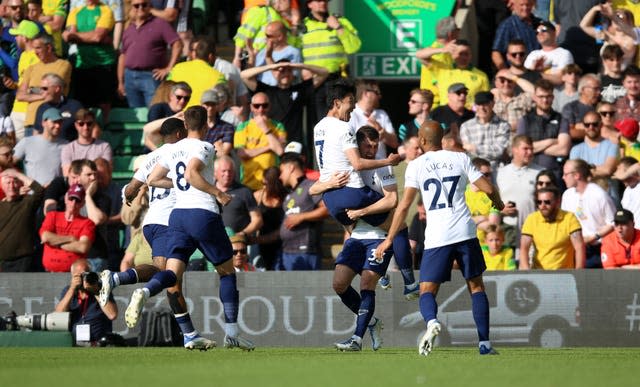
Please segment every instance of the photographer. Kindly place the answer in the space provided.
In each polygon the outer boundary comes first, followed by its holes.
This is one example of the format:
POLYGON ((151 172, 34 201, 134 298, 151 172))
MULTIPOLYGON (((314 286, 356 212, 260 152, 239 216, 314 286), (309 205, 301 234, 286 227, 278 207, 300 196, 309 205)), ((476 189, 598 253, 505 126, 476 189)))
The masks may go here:
POLYGON ((70 312, 70 329, 75 341, 86 341, 95 342, 108 333, 112 333, 112 321, 116 319, 118 314, 116 303, 111 295, 105 306, 100 307, 96 297, 100 288, 98 274, 89 271, 89 262, 85 259, 77 259, 71 266, 71 283, 62 290, 60 302, 55 306, 55 312, 70 312), (88 339, 83 339, 83 333, 89 331, 90 335, 88 339))

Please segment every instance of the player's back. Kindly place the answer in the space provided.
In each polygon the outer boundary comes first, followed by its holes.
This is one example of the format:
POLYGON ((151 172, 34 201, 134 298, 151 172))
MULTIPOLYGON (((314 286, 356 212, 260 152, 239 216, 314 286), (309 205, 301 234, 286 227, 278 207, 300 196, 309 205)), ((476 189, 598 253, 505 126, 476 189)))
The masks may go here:
POLYGON ((350 172, 350 178, 347 187, 360 188, 364 186, 363 182, 358 172, 354 170, 344 151, 350 148, 357 148, 356 138, 354 134, 350 129, 348 123, 333 117, 324 117, 314 128, 314 141, 316 157, 320 171, 320 181, 326 181, 336 172, 350 172))
POLYGON ((427 152, 418 158, 410 162, 407 168, 405 178, 405 187, 412 187, 421 191, 422 196, 428 220, 425 232, 425 248, 432 248, 450 244, 476 237, 476 227, 465 201, 464 192, 468 183, 483 176, 472 164, 468 156, 464 153, 441 150, 427 152))
POLYGON ((215 185, 214 171, 213 162, 214 162, 215 150, 212 144, 193 138, 185 138, 170 146, 162 155, 160 161, 162 166, 168 169, 172 180, 176 197, 176 202, 174 208, 187 209, 192 209, 199 208, 219 213, 219 208, 215 198, 210 194, 197 189, 187 182, 185 176, 186 168, 190 160, 195 158, 201 161, 205 166, 200 172, 203 178, 211 185, 215 185))
MULTIPOLYGON (((152 224, 168 225, 169 216, 176 203, 175 190, 155 187, 151 187, 148 193, 149 199, 149 209, 143 220, 143 225, 152 224)), ((161 147, 153 151, 147 155, 144 164, 138 169, 134 175, 135 179, 141 182, 146 183, 149 176, 162 156, 163 152, 166 152, 171 144, 166 144, 161 147)), ((173 174, 169 171, 169 178, 173 174)))

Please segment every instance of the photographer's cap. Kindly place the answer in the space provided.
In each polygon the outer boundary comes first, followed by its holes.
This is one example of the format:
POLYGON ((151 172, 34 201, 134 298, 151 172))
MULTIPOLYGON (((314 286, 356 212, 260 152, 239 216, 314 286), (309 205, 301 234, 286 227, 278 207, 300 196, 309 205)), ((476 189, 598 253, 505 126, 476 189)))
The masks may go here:
POLYGON ((289 143, 285 146, 284 153, 290 152, 300 154, 302 153, 302 148, 303 148, 301 143, 294 141, 293 141, 289 143))
POLYGON ((63 118, 60 111, 56 108, 51 107, 53 108, 48 108, 43 114, 42 119, 44 120, 57 121, 63 120, 63 118))
POLYGON ((18 35, 26 37, 28 39, 32 39, 36 37, 40 32, 39 28, 37 24, 31 21, 27 20, 22 20, 19 24, 17 28, 9 28, 9 34, 14 36, 18 35))
POLYGON ((614 218, 614 224, 625 224, 629 222, 634 220, 634 218, 633 213, 628 210, 624 209, 623 209, 616 212, 614 218))
POLYGON ((86 192, 83 186, 77 183, 70 186, 67 192, 68 197, 71 198, 75 198, 81 201, 85 199, 86 192))

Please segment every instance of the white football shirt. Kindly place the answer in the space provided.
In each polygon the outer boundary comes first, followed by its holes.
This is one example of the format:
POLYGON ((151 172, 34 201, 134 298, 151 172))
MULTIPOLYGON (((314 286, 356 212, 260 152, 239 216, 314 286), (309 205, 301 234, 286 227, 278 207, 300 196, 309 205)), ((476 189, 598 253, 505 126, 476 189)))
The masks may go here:
MULTIPOLYGON (((175 190, 155 187, 150 187, 148 192, 149 200, 149 208, 143 220, 143 225, 154 224, 167 226, 170 214, 176 202, 175 190)), ((146 184, 148 177, 155 167, 163 152, 165 152, 171 144, 166 144, 147 155, 145 162, 134 174, 134 179, 146 184)))
POLYGON ((465 153, 440 150, 428 152, 409 163, 406 170, 405 179, 405 187, 420 189, 427 214, 427 225, 425 231, 425 249, 439 247, 474 238, 476 237, 476 227, 465 201, 464 193, 468 182, 472 183, 483 176, 472 164, 470 159, 465 153))
POLYGON ((364 184, 358 172, 354 170, 345 154, 345 150, 352 148, 357 148, 355 135, 350 129, 348 123, 332 117, 324 117, 314 128, 314 141, 316 157, 320 171, 320 181, 325 183, 336 172, 349 172, 350 176, 347 186, 355 188, 362 188, 364 184))
MULTIPOLYGON (((360 173, 365 184, 373 190, 384 195, 384 188, 392 185, 396 185, 397 183, 393 170, 390 166, 386 166, 373 170, 365 170, 360 173)), ((358 239, 383 239, 387 237, 387 232, 378 227, 373 226, 364 221, 358 221, 351 234, 351 238, 358 239)))

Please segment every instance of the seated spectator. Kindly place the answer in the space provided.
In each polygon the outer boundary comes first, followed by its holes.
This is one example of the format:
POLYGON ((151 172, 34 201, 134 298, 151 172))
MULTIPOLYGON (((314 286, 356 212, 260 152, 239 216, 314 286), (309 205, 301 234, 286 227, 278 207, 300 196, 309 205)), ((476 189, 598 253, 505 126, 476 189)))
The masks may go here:
POLYGON ((149 108, 147 120, 151 122, 162 118, 166 118, 175 115, 176 113, 184 111, 192 96, 192 89, 186 82, 177 82, 171 87, 171 91, 169 95, 169 102, 164 102, 156 103, 149 108))
MULTIPOLYGON (((431 109, 433 105, 434 95, 430 90, 424 89, 414 89, 410 92, 408 104, 409 111, 408 112, 412 119, 409 121, 400 125, 398 129, 398 137, 399 141, 403 142, 412 137, 417 136, 420 127, 424 121, 430 118, 431 109)), ((398 148, 399 154, 404 155, 403 144, 398 148)))
POLYGON ((248 262, 247 247, 246 239, 244 234, 236 234, 229 238, 231 242, 233 251, 233 265, 236 272, 248 272, 257 271, 253 264, 248 262))
MULTIPOLYGON (((1 172, 9 168, 13 168, 15 164, 13 158, 14 150, 14 146, 13 142, 9 139, 5 137, 0 137, 0 172, 1 172)), ((0 195, 2 192, 0 189, 0 195)))
POLYGON ((632 212, 623 208, 615 213, 614 220, 614 231, 605 237, 602 242, 601 255, 602 265, 604 269, 614 269, 618 268, 625 269, 640 269, 640 231, 635 228, 634 216, 632 212))
POLYGON ((524 92, 529 92, 522 88, 518 81, 519 79, 523 79, 533 85, 543 77, 539 72, 527 69, 524 65, 527 56, 530 51, 527 48, 527 46, 523 40, 516 38, 508 42, 506 56, 508 68, 503 68, 498 71, 504 70, 508 70, 509 73, 515 77, 511 78, 507 78, 515 82, 514 95, 517 96, 524 92))
POLYGON ((274 270, 279 269, 278 264, 280 260, 282 243, 280 237, 280 230, 284 216, 283 203, 287 192, 279 178, 279 169, 276 167, 270 167, 265 170, 263 178, 263 187, 253 193, 255 199, 259 210, 262 214, 263 224, 256 236, 249 239, 250 244, 258 244, 263 264, 266 270, 274 270))
POLYGON ((640 144, 637 139, 640 129, 638 122, 632 118, 626 118, 616 122, 615 127, 619 132, 620 136, 619 139, 620 157, 632 157, 640 161, 640 144))
POLYGON ((600 94, 601 86, 599 78, 594 74, 589 73, 581 77, 578 86, 578 90, 579 98, 564 105, 562 112, 561 132, 568 131, 571 137, 573 145, 582 142, 585 136, 585 128, 582 122, 587 112, 595 111, 600 98, 600 94))
POLYGON ((202 95, 200 102, 207 112, 207 120, 208 130, 203 139, 203 141, 209 142, 215 146, 216 151, 216 155, 229 155, 233 148, 233 141, 235 129, 233 125, 221 119, 220 114, 224 104, 224 96, 213 90, 206 90, 202 95))
POLYGON ((468 96, 468 88, 462 83, 455 83, 448 87, 448 91, 447 104, 436 108, 432 111, 431 118, 436 121, 439 122, 446 132, 452 131, 458 133, 462 123, 473 118, 474 118, 474 113, 465 107, 468 96))
POLYGON ((67 140, 60 137, 63 118, 58 109, 54 108, 49 108, 42 115, 42 123, 43 131, 41 135, 25 137, 18 143, 14 149, 14 160, 18 161, 22 160, 26 174, 37 181, 42 185, 46 187, 55 177, 62 176, 61 161, 62 149, 68 144, 67 140))
POLYGON ((618 151, 618 146, 601 136, 601 129, 602 121, 600 115, 595 111, 590 111, 585 114, 581 123, 584 128, 585 136, 583 142, 572 147, 569 156, 570 159, 581 159, 587 162, 591 167, 591 175, 595 178, 603 178, 607 181, 614 172, 617 165, 618 151))
POLYGON ((521 39, 526 48, 527 53, 540 48, 540 44, 536 38, 536 27, 541 23, 541 19, 537 18, 532 12, 535 6, 535 0, 516 0, 511 3, 513 14, 501 22, 497 28, 493 44, 491 56, 493 63, 497 69, 502 69, 507 67, 504 55, 508 53, 507 48, 509 42, 516 38, 521 39))
POLYGON ((0 202, 0 272, 24 272, 31 271, 36 265, 35 259, 36 233, 34 226, 36 219, 36 215, 42 203, 44 189, 39 183, 14 169, 9 168, 0 172, 0 187, 5 196, 0 202), (34 193, 28 194, 22 188, 28 188, 34 193))
POLYGON ((516 131, 518 122, 534 105, 532 98, 534 91, 534 86, 526 79, 520 76, 513 74, 511 70, 503 69, 498 71, 495 78, 495 88, 491 91, 494 95, 495 99, 493 110, 496 115, 503 120, 510 124, 512 132, 516 131), (517 87, 525 91, 518 94, 516 92, 517 87))
POLYGON ((619 131, 615 126, 614 118, 616 113, 613 104, 609 102, 601 102, 596 106, 596 110, 600 116, 602 121, 601 135, 608 140, 614 144, 619 145, 621 135, 619 131))
POLYGON ((622 59, 624 54, 619 45, 606 45, 601 52, 601 57, 602 69, 599 75, 601 80, 602 88, 601 96, 603 102, 613 103, 616 99, 625 95, 626 91, 622 85, 623 77, 622 59))
POLYGON ((505 236, 504 230, 498 224, 492 224, 487 227, 484 243, 482 246, 483 255, 488 271, 501 270, 516 270, 516 263, 514 257, 513 249, 509 247, 504 246, 505 236))
POLYGON ((95 124, 95 115, 91 110, 81 109, 76 112, 74 124, 78 134, 77 139, 64 146, 61 153, 62 171, 65 176, 68 176, 70 166, 72 161, 82 159, 94 160, 98 158, 103 158, 112 163, 112 150, 110 144, 102 139, 93 139, 93 128, 95 124))
POLYGON ((40 88, 43 92, 44 98, 42 105, 39 106, 36 112, 36 117, 34 125, 34 130, 41 134, 43 130, 42 119, 44 111, 50 108, 55 108, 59 110, 62 117, 61 137, 68 141, 72 141, 78 138, 77 132, 74 127, 75 115, 83 106, 79 101, 72 98, 67 98, 63 93, 65 86, 65 82, 58 74, 48 73, 43 76, 40 84, 40 88))
MULTIPOLYGON (((219 84, 212 89, 223 96, 221 119, 232 124, 234 128, 238 126, 242 122, 246 121, 244 110, 244 105, 239 106, 234 104, 233 94, 228 84, 219 84)), ((248 108, 248 102, 247 104, 247 110, 248 108)), ((244 85, 245 84, 241 82, 244 85)))
POLYGON ((580 223, 574 214, 560 209, 561 196, 558 190, 554 188, 542 188, 537 190, 535 196, 538 210, 530 214, 526 219, 521 230, 519 266, 520 270, 538 269, 547 270, 570 269, 574 268, 580 269, 585 267, 585 245, 582 235, 580 223), (529 258, 530 248, 535 247, 531 263, 529 258))
POLYGON ((270 119, 269 114, 270 104, 269 99, 265 93, 257 93, 251 99, 251 110, 253 118, 240 124, 234 133, 234 146, 241 161, 242 168, 241 173, 242 183, 254 191, 262 187, 263 172, 269 167, 276 165, 277 157, 282 155, 286 139, 286 133, 282 123, 270 119))
POLYGON ((556 111, 562 112, 564 106, 570 102, 577 100, 579 98, 578 91, 578 85, 582 72, 579 66, 575 64, 569 64, 562 69, 562 77, 561 75, 562 85, 559 87, 554 89, 554 98, 552 108, 556 111))
POLYGON ((627 93, 623 96, 619 97, 615 100, 614 105, 616 112, 616 122, 625 118, 632 118, 637 121, 640 120, 640 68, 634 65, 629 65, 623 72, 623 79, 622 84, 627 93))
MULTIPOLYGON (((62 291, 60 295, 60 300, 55 307, 55 312, 70 312, 70 330, 75 341, 88 341, 94 344, 107 334, 112 332, 112 321, 116 319, 118 314, 117 305, 112 295, 104 306, 100 306, 97 297, 99 290, 99 285, 87 281, 87 273, 89 273, 89 264, 87 260, 83 259, 78 259, 70 266, 71 282, 62 291), (89 335, 88 340, 81 340, 81 335, 79 327, 82 325, 89 327, 89 335)), ((95 277, 97 280, 97 273, 92 273, 95 277)))
POLYGON ((538 172, 538 173, 535 179, 535 189, 548 188, 558 188, 558 183, 555 175, 552 171, 544 169, 538 172))
POLYGON ((72 184, 64 197, 65 211, 51 211, 47 213, 40 229, 40 237, 44 246, 43 257, 43 266, 47 272, 69 272, 73 263, 80 258, 86 258, 95 238, 95 225, 91 220, 80 215, 80 209, 85 205, 85 190, 81 184, 72 184))

